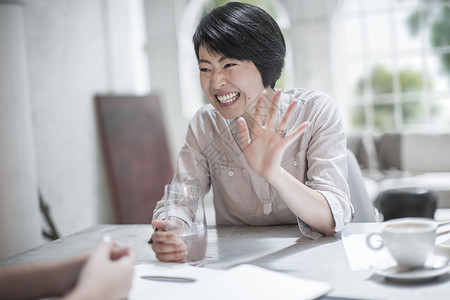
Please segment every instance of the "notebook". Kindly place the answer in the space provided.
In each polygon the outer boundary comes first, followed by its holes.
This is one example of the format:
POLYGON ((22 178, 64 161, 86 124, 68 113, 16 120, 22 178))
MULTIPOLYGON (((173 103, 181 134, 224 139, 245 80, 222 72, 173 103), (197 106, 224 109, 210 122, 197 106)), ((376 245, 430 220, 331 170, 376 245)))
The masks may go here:
POLYGON ((243 264, 227 270, 216 270, 203 267, 195 267, 183 264, 144 264, 135 266, 135 270, 132 287, 128 299, 132 300, 143 299, 209 299, 225 299, 229 300, 250 299, 266 300, 281 299, 316 299, 331 291, 331 286, 324 282, 300 278, 252 265, 248 264, 243 264), (195 279, 195 282, 174 282, 147 280, 141 277, 148 275, 171 276, 195 279))

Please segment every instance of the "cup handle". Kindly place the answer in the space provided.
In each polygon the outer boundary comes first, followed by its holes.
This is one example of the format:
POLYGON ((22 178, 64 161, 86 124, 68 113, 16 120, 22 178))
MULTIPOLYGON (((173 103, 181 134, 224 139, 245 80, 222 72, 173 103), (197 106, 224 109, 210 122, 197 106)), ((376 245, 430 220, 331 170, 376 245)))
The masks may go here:
POLYGON ((366 239, 366 242, 369 248, 370 248, 373 250, 378 250, 382 249, 384 245, 382 240, 382 236, 380 233, 376 232, 373 232, 369 234, 366 239), (372 240, 374 237, 378 237, 381 239, 381 243, 378 245, 373 245, 372 240))

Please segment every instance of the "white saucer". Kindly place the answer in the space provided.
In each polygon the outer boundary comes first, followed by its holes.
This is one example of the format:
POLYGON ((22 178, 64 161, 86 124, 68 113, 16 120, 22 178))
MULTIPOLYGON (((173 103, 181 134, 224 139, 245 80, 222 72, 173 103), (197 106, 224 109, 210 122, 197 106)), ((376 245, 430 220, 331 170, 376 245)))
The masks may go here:
POLYGON ((372 271, 376 274, 383 276, 388 279, 395 281, 404 282, 421 282, 430 280, 438 277, 449 272, 450 270, 450 264, 442 265, 443 262, 448 263, 447 258, 439 256, 432 256, 427 262, 424 267, 410 270, 406 271, 399 268, 394 261, 387 259, 379 260, 375 261, 372 265, 372 271), (430 264, 430 260, 432 263, 430 264))
POLYGON ((450 258, 450 238, 448 238, 442 242, 435 245, 435 251, 434 253, 438 255, 445 256, 450 258))

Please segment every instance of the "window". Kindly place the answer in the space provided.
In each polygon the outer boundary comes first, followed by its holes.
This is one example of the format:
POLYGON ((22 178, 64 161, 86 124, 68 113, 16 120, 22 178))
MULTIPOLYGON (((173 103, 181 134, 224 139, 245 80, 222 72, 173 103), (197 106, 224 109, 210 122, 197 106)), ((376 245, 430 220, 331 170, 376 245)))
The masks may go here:
POLYGON ((346 102, 346 124, 350 130, 372 130, 376 131, 403 130, 450 129, 450 0, 379 0, 375 1, 365 0, 342 0, 332 21, 332 40, 336 97, 346 102))

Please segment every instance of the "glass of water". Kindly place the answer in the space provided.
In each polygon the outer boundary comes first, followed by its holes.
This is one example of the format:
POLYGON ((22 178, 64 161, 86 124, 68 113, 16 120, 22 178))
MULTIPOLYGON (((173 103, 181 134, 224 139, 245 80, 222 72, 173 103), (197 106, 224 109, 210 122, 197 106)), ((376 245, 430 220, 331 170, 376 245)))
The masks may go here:
POLYGON ((205 258, 207 243, 207 228, 203 197, 200 186, 194 183, 172 183, 165 186, 165 218, 168 222, 166 227, 166 231, 175 232, 185 244, 187 248, 187 253, 186 263, 193 265, 201 265, 205 258))

